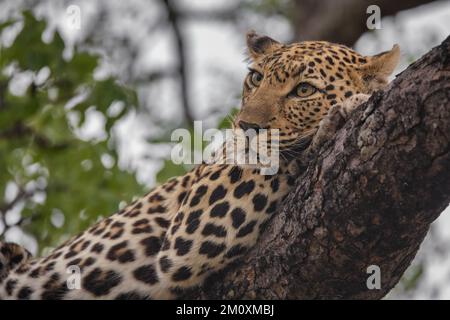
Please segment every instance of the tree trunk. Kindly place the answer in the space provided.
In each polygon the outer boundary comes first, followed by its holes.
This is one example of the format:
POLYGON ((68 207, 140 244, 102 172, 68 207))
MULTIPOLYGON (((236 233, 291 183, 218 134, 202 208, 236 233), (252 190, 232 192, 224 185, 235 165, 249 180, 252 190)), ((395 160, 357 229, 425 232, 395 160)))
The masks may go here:
POLYGON ((382 17, 393 15, 400 11, 410 9, 426 3, 432 2, 432 0, 399 0, 395 1, 389 0, 323 0, 319 1, 315 0, 293 0, 294 7, 292 19, 295 33, 295 39, 299 41, 320 39, 352 46, 361 35, 368 30, 366 25, 366 21, 369 16, 366 12, 368 6, 373 5, 379 5, 382 17))
POLYGON ((386 295, 397 283, 413 259, 431 224, 450 202, 450 36, 439 46, 435 48, 399 75, 386 90, 375 93, 367 103, 358 107, 349 120, 337 133, 334 139, 323 145, 317 156, 297 179, 296 186, 286 200, 283 207, 270 222, 255 248, 236 266, 210 279, 202 289, 188 294, 186 298, 233 299, 254 298, 267 299, 379 299, 386 295), (369 290, 366 283, 369 276, 366 269, 371 265, 379 266, 381 273, 381 288, 369 290))

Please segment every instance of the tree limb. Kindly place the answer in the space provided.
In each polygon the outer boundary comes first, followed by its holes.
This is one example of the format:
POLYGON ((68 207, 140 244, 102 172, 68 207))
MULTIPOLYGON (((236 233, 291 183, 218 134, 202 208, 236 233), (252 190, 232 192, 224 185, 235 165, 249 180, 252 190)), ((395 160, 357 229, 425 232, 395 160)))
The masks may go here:
POLYGON ((162 2, 166 9, 168 16, 168 20, 172 27, 173 33, 175 39, 175 43, 176 53, 178 58, 179 68, 180 88, 181 100, 185 119, 188 124, 192 124, 194 120, 192 113, 192 109, 190 105, 188 86, 187 70, 186 69, 187 65, 185 47, 182 33, 180 23, 177 12, 174 7, 171 0, 163 0, 162 2))
POLYGON ((293 0, 294 7, 292 20, 294 25, 295 38, 299 41, 320 39, 352 46, 361 35, 367 31, 366 21, 369 16, 366 12, 368 5, 379 5, 382 17, 393 15, 400 11, 416 7, 426 3, 432 2, 432 0, 400 0, 396 1, 386 0, 325 0, 321 1, 311 0, 293 0))
POLYGON ((346 298, 379 299, 386 295, 396 284, 414 257, 431 224, 450 202, 450 36, 439 46, 435 48, 400 74, 386 90, 375 93, 367 103, 360 106, 345 125, 337 133, 334 139, 325 144, 303 174, 298 177, 295 189, 287 198, 281 210, 273 218, 256 246, 237 267, 210 279, 204 288, 189 293, 186 298, 232 299, 254 298, 267 299, 307 299, 346 298), (368 276, 367 267, 371 265, 378 265, 381 271, 381 290, 368 290, 366 283, 368 276))

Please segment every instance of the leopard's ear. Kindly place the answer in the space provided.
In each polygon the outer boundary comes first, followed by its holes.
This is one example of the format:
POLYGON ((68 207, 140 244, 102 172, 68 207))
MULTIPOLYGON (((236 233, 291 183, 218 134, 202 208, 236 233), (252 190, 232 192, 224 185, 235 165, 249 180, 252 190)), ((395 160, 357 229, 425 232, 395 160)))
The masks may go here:
POLYGON ((282 44, 271 38, 267 36, 262 36, 255 33, 255 31, 249 31, 246 36, 247 47, 250 58, 255 59, 264 55, 268 54, 281 47, 282 44))
POLYGON ((363 64, 359 67, 361 78, 364 83, 369 90, 372 91, 383 88, 388 82, 389 77, 395 69, 399 61, 400 53, 400 48, 396 43, 391 50, 383 52, 373 56, 366 57, 367 62, 363 64))

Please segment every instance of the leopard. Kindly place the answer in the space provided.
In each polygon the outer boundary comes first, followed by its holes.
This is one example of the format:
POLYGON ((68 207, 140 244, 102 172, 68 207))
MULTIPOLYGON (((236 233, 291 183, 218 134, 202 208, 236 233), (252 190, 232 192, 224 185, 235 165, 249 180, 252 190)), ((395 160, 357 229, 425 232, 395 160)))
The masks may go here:
POLYGON ((73 237, 43 257, 34 257, 24 248, 15 243, 0 242, 0 299, 178 299, 189 291, 204 285, 210 277, 231 265, 239 269, 239 262, 254 247, 270 220, 281 208, 288 194, 295 186, 299 173, 317 149, 326 142, 332 140, 338 129, 337 118, 346 120, 357 106, 367 101, 375 91, 385 88, 399 60, 400 52, 398 45, 387 51, 371 56, 363 55, 344 45, 323 41, 307 41, 285 44, 250 30, 246 36, 248 71, 243 83, 241 107, 232 122, 233 130, 277 129, 279 133, 280 162, 276 172, 267 176, 254 166, 216 162, 200 164, 184 175, 170 179, 112 215, 99 221, 82 233, 73 237))

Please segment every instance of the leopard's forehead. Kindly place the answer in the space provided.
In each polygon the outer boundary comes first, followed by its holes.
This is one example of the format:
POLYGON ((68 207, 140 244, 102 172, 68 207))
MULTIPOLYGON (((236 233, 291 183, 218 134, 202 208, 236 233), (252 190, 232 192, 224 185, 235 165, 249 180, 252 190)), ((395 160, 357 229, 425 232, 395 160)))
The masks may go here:
POLYGON ((355 51, 343 45, 330 43, 325 41, 306 41, 283 46, 264 56, 261 60, 257 62, 258 67, 262 69, 268 77, 274 78, 279 82, 284 82, 286 78, 294 77, 298 76, 301 72, 305 72, 311 75, 318 72, 324 76, 332 71, 344 76, 350 68, 354 68, 366 62, 365 58, 355 51))

